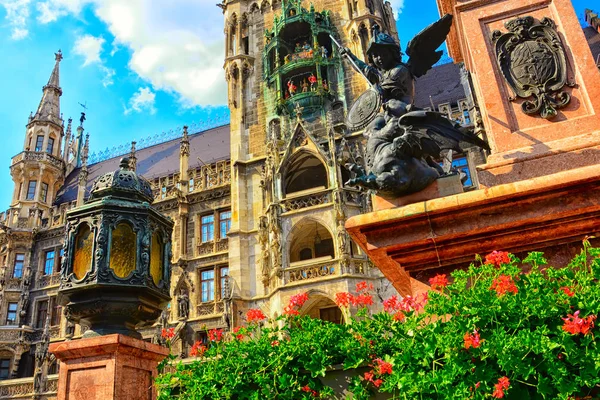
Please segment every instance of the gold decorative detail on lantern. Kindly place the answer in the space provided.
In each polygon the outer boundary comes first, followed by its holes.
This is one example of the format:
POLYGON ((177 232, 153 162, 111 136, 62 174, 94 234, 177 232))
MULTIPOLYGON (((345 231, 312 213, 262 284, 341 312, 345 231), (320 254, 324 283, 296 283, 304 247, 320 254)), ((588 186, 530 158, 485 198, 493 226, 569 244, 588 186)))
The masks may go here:
POLYGON ((93 234, 90 228, 87 224, 82 224, 76 234, 74 247, 75 247, 73 262, 73 273, 78 280, 83 279, 86 273, 91 269, 91 265, 93 249, 93 234))
POLYGON ((129 224, 122 222, 112 231, 112 240, 110 250, 110 257, 109 264, 115 275, 119 278, 126 278, 136 269, 136 259, 137 235, 129 224))
POLYGON ((163 244, 159 232, 154 232, 152 236, 151 252, 150 263, 150 275, 152 276, 153 282, 157 285, 159 284, 163 276, 163 244))

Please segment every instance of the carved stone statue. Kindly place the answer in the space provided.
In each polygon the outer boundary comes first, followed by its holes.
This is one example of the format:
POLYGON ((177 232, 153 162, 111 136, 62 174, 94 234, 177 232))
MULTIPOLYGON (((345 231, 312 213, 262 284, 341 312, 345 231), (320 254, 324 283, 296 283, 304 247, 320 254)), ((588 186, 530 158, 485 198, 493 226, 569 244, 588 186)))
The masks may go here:
POLYGON ((34 392, 37 393, 41 393, 44 391, 43 384, 43 374, 41 366, 37 366, 35 369, 34 374, 34 392))
POLYGON ((337 230, 338 244, 338 248, 340 256, 344 256, 347 252, 348 244, 348 238, 347 233, 344 226, 344 222, 340 219, 338 222, 337 230))
POLYGON ((350 59, 353 65, 369 80, 371 87, 356 100, 349 113, 347 123, 351 128, 358 129, 366 127, 364 133, 367 138, 366 161, 366 170, 361 165, 353 164, 349 166, 351 171, 358 175, 346 184, 359 186, 377 191, 382 196, 397 197, 421 191, 442 175, 443 171, 434 160, 440 158, 440 151, 450 149, 460 152, 459 142, 468 142, 489 150, 488 145, 475 135, 464 130, 437 112, 418 110, 413 106, 415 91, 415 79, 425 74, 441 57, 444 52, 435 50, 444 42, 452 23, 452 15, 446 15, 438 21, 422 31, 408 44, 406 52, 410 58, 407 63, 402 62, 400 47, 392 37, 379 31, 379 26, 374 25, 372 39, 367 50, 368 64, 360 60, 347 49, 341 49, 341 53, 350 59))
POLYGON ((166 309, 161 312, 160 320, 159 318, 159 323, 161 327, 166 327, 168 326, 169 314, 169 309, 166 309))
POLYGON ((181 319, 187 319, 189 316, 189 298, 186 292, 182 290, 179 295, 177 301, 178 299, 178 318, 181 319))
POLYGON ((270 273, 269 256, 269 252, 268 248, 269 240, 268 224, 267 217, 263 216, 259 220, 259 230, 258 241, 260 245, 261 252, 260 259, 260 263, 263 283, 265 286, 268 285, 270 273))

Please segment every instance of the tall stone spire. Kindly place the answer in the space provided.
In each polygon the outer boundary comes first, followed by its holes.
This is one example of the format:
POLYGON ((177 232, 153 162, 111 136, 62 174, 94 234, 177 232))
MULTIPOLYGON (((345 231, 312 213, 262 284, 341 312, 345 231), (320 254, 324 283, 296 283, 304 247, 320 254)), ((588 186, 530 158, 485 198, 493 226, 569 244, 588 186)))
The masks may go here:
POLYGON ((60 97, 62 94, 59 81, 59 64, 63 57, 60 49, 55 55, 55 65, 48 82, 43 88, 43 95, 37 110, 30 123, 46 121, 51 122, 59 126, 63 126, 63 121, 60 112, 60 97))

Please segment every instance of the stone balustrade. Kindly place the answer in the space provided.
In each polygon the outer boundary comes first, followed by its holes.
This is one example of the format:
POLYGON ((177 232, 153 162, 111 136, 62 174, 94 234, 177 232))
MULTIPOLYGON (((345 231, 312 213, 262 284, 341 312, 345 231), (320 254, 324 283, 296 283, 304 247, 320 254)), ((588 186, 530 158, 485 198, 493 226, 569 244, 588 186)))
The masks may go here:
POLYGON ((36 289, 44 288, 54 286, 58 286, 60 283, 60 274, 56 273, 57 274, 47 275, 43 275, 37 278, 35 281, 34 285, 36 289))
POLYGON ((302 265, 289 267, 285 269, 285 276, 284 274, 285 283, 292 283, 302 281, 309 280, 340 274, 340 268, 339 261, 331 259, 313 263, 305 263, 302 265))
POLYGON ((0 399, 20 399, 25 400, 34 399, 55 400, 58 387, 58 374, 53 375, 48 375, 45 386, 45 390, 39 393, 34 393, 34 381, 33 377, 0 381, 0 399))
POLYGON ((212 302, 208 302, 202 303, 197 306, 197 317, 203 317, 210 316, 222 314, 224 311, 224 305, 222 301, 214 301, 212 302))
POLYGON ((229 247, 228 246, 228 241, 227 237, 222 239, 213 241, 203 242, 198 245, 198 255, 202 256, 203 255, 207 255, 215 253, 223 252, 228 251, 229 247))
POLYGON ((48 163, 58 168, 61 168, 65 165, 63 160, 45 152, 24 151, 13 157, 12 161, 12 165, 22 161, 43 161, 48 163))
POLYGON ((320 191, 296 196, 292 195, 288 196, 282 203, 283 212, 288 212, 302 209, 319 205, 331 203, 331 190, 328 189, 320 191))

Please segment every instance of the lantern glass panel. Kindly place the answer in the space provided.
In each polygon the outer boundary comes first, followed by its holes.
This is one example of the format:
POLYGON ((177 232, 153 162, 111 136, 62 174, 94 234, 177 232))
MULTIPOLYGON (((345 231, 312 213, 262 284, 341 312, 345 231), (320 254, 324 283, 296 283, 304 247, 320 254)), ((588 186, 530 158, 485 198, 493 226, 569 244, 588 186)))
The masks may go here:
POLYGON ((154 232, 152 236, 151 252, 150 263, 150 274, 156 286, 159 284, 162 278, 163 274, 163 244, 159 232, 154 232))
POLYGON ((88 224, 82 224, 79 228, 75 238, 73 265, 73 273, 78 280, 83 279, 86 273, 91 269, 91 265, 93 249, 93 234, 88 224))
POLYGON ((124 222, 120 222, 112 232, 112 239, 110 251, 110 267, 118 278, 126 278, 136 269, 136 251, 137 247, 136 240, 137 236, 130 225, 124 222))

